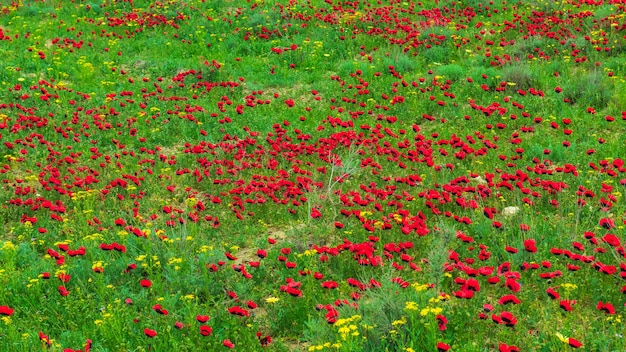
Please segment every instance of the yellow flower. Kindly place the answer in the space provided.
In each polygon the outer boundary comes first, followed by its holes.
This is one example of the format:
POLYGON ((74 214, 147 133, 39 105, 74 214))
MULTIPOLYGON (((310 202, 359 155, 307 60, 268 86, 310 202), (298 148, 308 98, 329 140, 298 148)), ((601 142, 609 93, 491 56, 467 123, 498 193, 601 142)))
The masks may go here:
POLYGON ((565 283, 560 285, 566 290, 573 290, 578 288, 579 287, 575 284, 565 283))
POLYGON ((1 249, 4 250, 16 250, 16 246, 11 242, 9 241, 5 241, 1 249))
POLYGON ((186 301, 190 301, 194 300, 195 296, 192 294, 188 294, 186 295, 181 297, 180 299, 186 301))
POLYGON ((566 337, 565 337, 560 333, 558 332, 554 335, 557 335, 555 336, 564 343, 569 343, 569 339, 566 337))
POLYGON ((423 291, 428 289, 429 285, 427 284, 423 284, 415 283, 411 285, 417 292, 423 291))
POLYGON ((439 315, 443 310, 443 309, 439 307, 437 308, 432 308, 430 309, 431 313, 433 313, 435 315, 439 315))
POLYGON ((438 298, 431 298, 429 299, 429 303, 438 303, 441 299, 437 297, 438 298))
POLYGON ((350 331, 349 327, 347 327, 343 326, 345 327, 340 327, 338 331, 341 334, 346 334, 350 332, 350 331))
POLYGON ((269 297, 265 299, 265 302, 270 303, 275 303, 279 301, 280 299, 276 297, 269 297))
POLYGON ((402 325, 406 324, 407 320, 406 321, 406 317, 403 316, 402 319, 393 321, 392 324, 392 326, 402 325))
POLYGON ((335 323, 334 325, 338 327, 348 323, 349 322, 348 319, 342 318, 343 319, 338 319, 335 323))
POLYGON ((409 301, 405 303, 405 310, 414 311, 416 311, 418 309, 418 305, 415 303, 417 302, 409 301))
POLYGON ((182 258, 178 258, 172 257, 173 258, 169 258, 167 264, 169 265, 182 263, 183 259, 182 258))

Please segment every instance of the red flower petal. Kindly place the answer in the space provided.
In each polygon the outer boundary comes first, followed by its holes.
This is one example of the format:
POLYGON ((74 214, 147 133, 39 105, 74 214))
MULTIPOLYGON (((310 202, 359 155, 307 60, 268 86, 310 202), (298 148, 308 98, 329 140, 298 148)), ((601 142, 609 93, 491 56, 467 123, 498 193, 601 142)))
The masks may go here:
POLYGON ((14 309, 7 306, 0 306, 0 315, 10 316, 14 313, 14 309))
POLYGON ((149 337, 152 338, 156 336, 157 334, 158 333, 154 330, 147 328, 144 329, 144 334, 149 337))

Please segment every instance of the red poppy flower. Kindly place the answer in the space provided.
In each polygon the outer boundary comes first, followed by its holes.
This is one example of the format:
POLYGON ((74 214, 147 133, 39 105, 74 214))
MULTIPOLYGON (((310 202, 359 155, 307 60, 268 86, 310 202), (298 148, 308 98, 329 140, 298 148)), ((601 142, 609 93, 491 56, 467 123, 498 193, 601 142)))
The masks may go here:
POLYGON ((203 336, 209 336, 212 334, 213 330, 210 326, 202 325, 199 328, 200 334, 203 336))
POLYGON ((152 282, 150 280, 146 279, 142 279, 141 281, 140 279, 140 285, 145 288, 148 288, 152 286, 152 282))
POLYGON ((494 267, 490 267, 484 266, 485 267, 481 267, 478 269, 478 273, 483 276, 487 276, 492 274, 494 270, 494 267))
POLYGON ((259 340, 259 343, 263 346, 268 346, 272 341, 271 335, 270 337, 269 335, 263 336, 264 335, 260 332, 257 332, 256 335, 259 340))
POLYGON ((136 264, 134 263, 130 263, 132 264, 128 264, 126 268, 123 272, 126 273, 128 273, 135 269, 136 269, 136 264))
POLYGON ((441 352, 445 352, 450 350, 451 346, 442 342, 438 342, 436 348, 437 346, 437 350, 441 352))
POLYGON ((224 346, 231 349, 235 347, 235 345, 228 339, 224 339, 222 343, 223 343, 224 346))
POLYGON ((370 282, 369 283, 371 287, 381 288, 382 286, 382 284, 378 281, 374 279, 370 279, 370 282))
POLYGON ((58 286, 58 291, 61 296, 67 296, 71 293, 63 286, 58 286))
POLYGON ((334 289, 338 287, 338 286, 337 282, 332 281, 328 281, 321 283, 321 285, 324 288, 330 289, 334 289))
POLYGON ((197 321, 201 323, 203 323, 207 322, 210 318, 209 316, 205 315, 197 315, 196 318, 197 321))
POLYGON ((601 301, 599 301, 596 307, 599 310, 603 311, 608 314, 610 314, 612 315, 616 313, 615 310, 614 306, 610 303, 604 303, 601 301))
POLYGON ((471 299, 474 295, 474 291, 472 290, 463 289, 459 291, 454 291, 453 294, 455 297, 467 299, 471 299))
POLYGON ((518 352, 521 350, 516 346, 512 345, 508 345, 504 343, 500 343, 499 346, 498 351, 501 352, 518 352))
POLYGON ((621 242, 619 238, 616 235, 612 234, 606 234, 606 235, 602 237, 602 241, 614 247, 616 247, 620 246, 621 242))
POLYGON ((512 303, 516 304, 520 304, 522 302, 514 295, 504 295, 506 296, 502 296, 499 300, 498 303, 502 305, 505 304, 512 303))
POLYGON ((227 291, 227 295, 232 299, 236 301, 240 300, 239 299, 239 298, 236 292, 232 291, 227 291))
POLYGON ((177 321, 176 323, 175 321, 174 327, 177 329, 182 329, 184 326, 185 325, 181 322, 177 321))
POLYGON ((514 247, 508 246, 506 246, 505 248, 505 252, 506 251, 510 253, 514 254, 518 252, 518 249, 514 247))
POLYGON ((558 299, 560 298, 560 294, 557 292, 551 287, 547 289, 546 292, 552 299, 558 299))
POLYGON ((228 311, 230 314, 239 316, 246 317, 250 316, 250 313, 245 309, 239 306, 233 306, 235 307, 230 307, 229 306, 228 311))
POLYGON ((503 311, 500 315, 500 317, 502 321, 506 326, 510 326, 510 327, 514 326, 517 322, 517 318, 511 313, 506 311, 503 311))
POLYGON ((0 315, 9 316, 10 316, 14 313, 14 309, 7 306, 0 306, 0 315))
POLYGON ((525 250, 531 253, 533 253, 537 252, 536 241, 533 239, 529 239, 524 241, 524 246, 525 250))
POLYGON ((505 282, 505 286, 511 290, 513 292, 519 292, 519 291, 521 288, 521 284, 518 282, 513 278, 507 278, 505 282))
POLYGON ((487 279, 488 283, 492 284, 496 284, 500 282, 500 278, 496 276, 494 276, 487 279))
POLYGON ((572 304, 573 305, 577 302, 574 300, 563 300, 559 302, 561 308, 566 311, 569 311, 573 310, 572 304))
POLYGON ((63 273, 59 273, 57 277, 61 282, 66 283, 70 281, 71 277, 70 275, 63 273))
POLYGON ((582 343, 575 339, 570 337, 568 341, 568 343, 571 347, 575 348, 579 348, 583 346, 582 343))
POLYGON ((438 325, 440 331, 445 331, 447 328, 448 319, 443 315, 437 315, 436 318, 438 325))
POLYGON ((149 337, 152 338, 156 336, 157 334, 158 333, 154 330, 147 328, 144 329, 144 334, 149 337))
POLYGON ((49 337, 42 332, 40 330, 39 335, 39 339, 43 342, 47 344, 49 346, 51 345, 51 341, 50 341, 49 337))
POLYGON ((152 309, 159 314, 161 314, 166 316, 170 313, 165 309, 164 310, 160 304, 157 304, 153 306, 152 309))

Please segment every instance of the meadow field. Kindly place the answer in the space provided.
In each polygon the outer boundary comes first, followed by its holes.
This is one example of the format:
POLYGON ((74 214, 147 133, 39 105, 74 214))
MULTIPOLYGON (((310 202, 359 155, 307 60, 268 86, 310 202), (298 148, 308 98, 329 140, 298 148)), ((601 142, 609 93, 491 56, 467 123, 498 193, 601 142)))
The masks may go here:
POLYGON ((625 351, 626 243, 626 0, 423 0, 185 0, 9 0, 0 5, 0 222, 0 351, 385 351, 625 351))

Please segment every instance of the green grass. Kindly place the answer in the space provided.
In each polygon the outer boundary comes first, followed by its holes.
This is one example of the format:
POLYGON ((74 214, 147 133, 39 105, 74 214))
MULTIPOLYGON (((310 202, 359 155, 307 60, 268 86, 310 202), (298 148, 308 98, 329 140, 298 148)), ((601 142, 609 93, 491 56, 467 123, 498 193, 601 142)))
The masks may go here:
POLYGON ((625 206, 623 202, 626 107, 621 24, 625 9, 621 4, 519 3, 467 1, 348 2, 261 1, 245 2, 19 1, 0 7, 0 142, 0 222, 0 350, 177 351, 236 349, 248 351, 437 351, 490 351, 523 350, 551 351, 576 348, 576 339, 588 351, 623 351, 625 206), (577 301, 570 312, 559 306, 563 300, 577 301), (515 323, 498 322, 508 311, 517 319, 515 323), (498 303, 512 294, 520 303, 498 303), (200 333, 201 325, 213 328, 209 337, 200 333), (514 215, 504 215, 505 207, 518 207, 514 215), (527 240, 535 240, 536 251, 524 247, 527 240), (561 295, 551 300, 548 287, 561 295), (613 234, 621 243, 609 243, 613 234))

